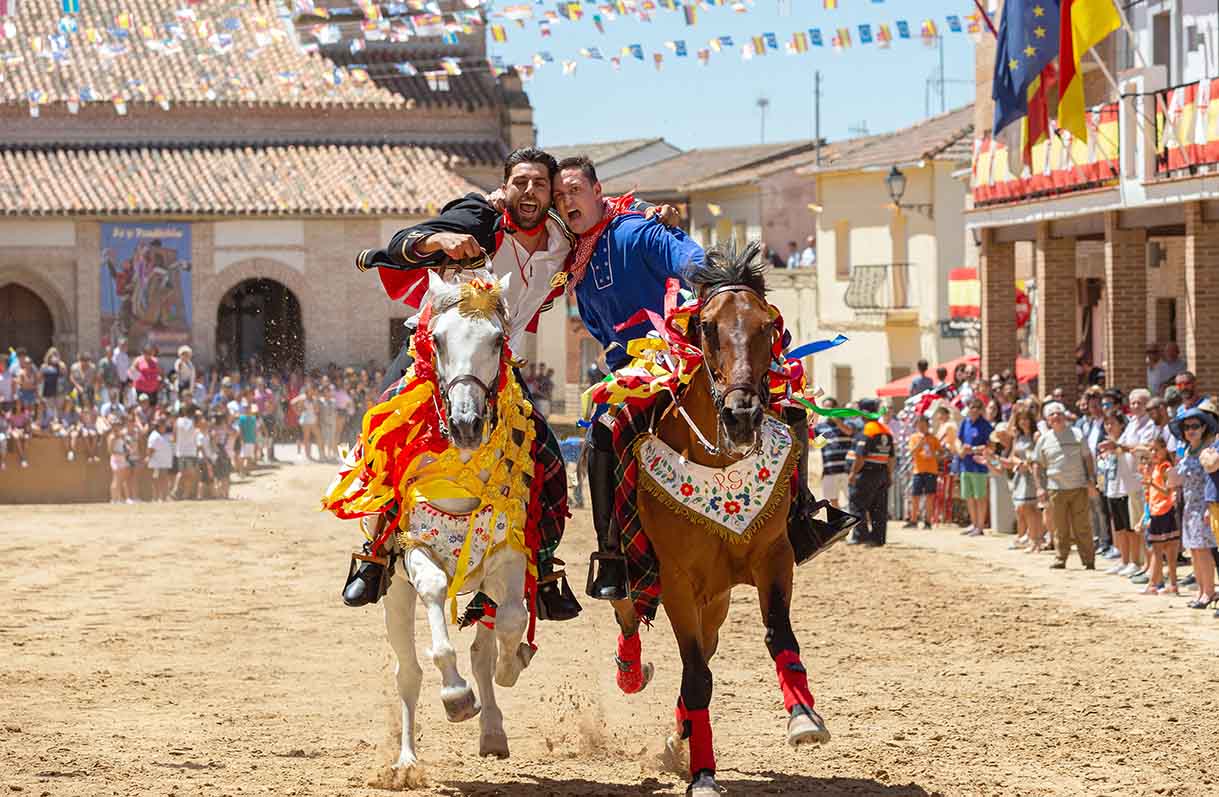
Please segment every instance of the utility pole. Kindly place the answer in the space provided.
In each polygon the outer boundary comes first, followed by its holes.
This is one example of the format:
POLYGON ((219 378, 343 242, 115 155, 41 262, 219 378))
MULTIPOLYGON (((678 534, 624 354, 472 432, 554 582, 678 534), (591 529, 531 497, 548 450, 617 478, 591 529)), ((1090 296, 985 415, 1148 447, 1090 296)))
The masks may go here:
POLYGON ((821 138, 820 117, 821 79, 819 69, 814 72, 814 132, 815 154, 815 165, 821 166, 821 138))
POLYGON ((760 143, 765 144, 765 128, 766 114, 769 103, 769 99, 763 96, 757 99, 756 104, 761 113, 761 126, 760 143))
POLYGON ((944 38, 941 33, 938 37, 939 61, 939 82, 940 96, 941 114, 946 112, 945 70, 944 49, 944 38))

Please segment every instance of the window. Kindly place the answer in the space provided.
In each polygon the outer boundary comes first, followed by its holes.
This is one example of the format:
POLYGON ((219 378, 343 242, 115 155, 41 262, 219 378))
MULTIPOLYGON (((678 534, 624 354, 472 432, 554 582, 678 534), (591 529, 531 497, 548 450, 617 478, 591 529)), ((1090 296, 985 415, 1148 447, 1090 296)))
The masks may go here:
POLYGON ((835 278, 841 280, 850 279, 850 225, 848 221, 843 220, 835 223, 834 245, 835 249, 835 278))
POLYGON ((389 318, 389 358, 392 360, 401 351, 407 340, 409 331, 405 325, 406 317, 389 318))
POLYGON ((699 234, 700 244, 703 248, 710 248, 714 243, 713 236, 714 234, 714 230, 713 226, 708 224, 709 225, 701 225, 699 234))
POLYGON ((1155 304, 1155 317, 1154 321, 1155 341, 1161 344, 1168 342, 1177 342, 1177 298, 1157 298, 1155 304))
POLYGON ((1168 84, 1172 86, 1174 78, 1171 63, 1171 33, 1172 21, 1170 12, 1155 14, 1152 18, 1152 61, 1154 65, 1167 67, 1168 73, 1168 84))
POLYGON ((835 392, 834 396, 837 400, 840 406, 844 406, 847 402, 851 401, 853 393, 853 383, 852 370, 850 366, 840 365, 833 365, 833 383, 835 392))

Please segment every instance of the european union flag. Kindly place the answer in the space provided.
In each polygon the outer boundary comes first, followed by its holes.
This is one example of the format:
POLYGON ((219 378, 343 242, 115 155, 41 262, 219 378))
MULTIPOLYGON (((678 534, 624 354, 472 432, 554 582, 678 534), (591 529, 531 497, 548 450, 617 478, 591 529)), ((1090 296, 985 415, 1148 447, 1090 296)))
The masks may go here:
POLYGON ((675 42, 675 53, 677 57, 688 57, 688 52, 686 42, 683 40, 679 40, 675 42))
POLYGON ((993 131, 996 136, 1011 123, 1028 114, 1028 87, 1036 79, 1047 64, 1058 54, 1059 32, 1059 0, 1009 0, 1005 3, 999 31, 992 94, 995 104, 993 131))

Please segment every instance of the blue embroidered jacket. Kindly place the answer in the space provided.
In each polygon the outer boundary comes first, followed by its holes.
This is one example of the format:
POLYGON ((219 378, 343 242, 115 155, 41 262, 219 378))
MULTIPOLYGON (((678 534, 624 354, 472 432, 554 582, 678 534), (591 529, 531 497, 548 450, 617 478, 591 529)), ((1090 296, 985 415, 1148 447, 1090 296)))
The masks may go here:
POLYGON ((646 308, 663 317, 666 279, 674 276, 685 283, 684 274, 692 265, 702 267, 704 250, 681 230, 667 228, 657 220, 646 220, 636 213, 616 216, 601 234, 584 276, 575 290, 580 315, 590 333, 605 348, 607 365, 614 370, 630 361, 625 348, 628 341, 645 336, 653 327, 648 320, 618 331, 614 328, 646 308))

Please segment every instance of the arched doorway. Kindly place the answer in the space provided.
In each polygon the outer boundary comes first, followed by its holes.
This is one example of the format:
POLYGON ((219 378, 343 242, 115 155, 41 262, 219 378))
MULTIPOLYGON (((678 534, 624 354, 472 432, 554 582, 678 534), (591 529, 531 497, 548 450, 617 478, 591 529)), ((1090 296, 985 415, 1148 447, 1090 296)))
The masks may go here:
POLYGON ((296 296, 280 282, 265 278, 243 280, 224 295, 218 307, 216 334, 216 363, 227 370, 244 367, 253 359, 267 370, 298 369, 304 366, 305 341, 300 304, 296 296))
POLYGON ((17 283, 9 283, 0 287, 0 345, 16 349, 24 347, 36 362, 40 361, 47 349, 51 347, 54 334, 54 324, 50 308, 36 293, 17 283))

